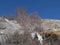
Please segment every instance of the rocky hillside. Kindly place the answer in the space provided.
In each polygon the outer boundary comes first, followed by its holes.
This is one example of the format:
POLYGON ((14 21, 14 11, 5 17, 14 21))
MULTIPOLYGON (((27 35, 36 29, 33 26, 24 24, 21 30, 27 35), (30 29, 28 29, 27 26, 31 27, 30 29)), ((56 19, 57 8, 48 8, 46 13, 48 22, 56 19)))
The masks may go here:
POLYGON ((60 31, 60 20, 48 19, 42 19, 42 26, 45 31, 60 31))
MULTIPOLYGON (((0 17, 0 43, 4 45, 6 42, 7 39, 11 39, 10 37, 16 33, 18 33, 20 35, 20 34, 29 33, 30 32, 30 33, 35 31, 40 31, 41 30, 45 31, 45 32, 50 32, 50 31, 60 31, 60 20, 53 20, 53 19, 41 19, 41 21, 42 23, 41 23, 41 27, 40 24, 39 25, 35 23, 34 25, 32 24, 31 26, 30 23, 27 23, 25 26, 20 24, 16 20, 9 20, 5 18, 0 17), (43 28, 41 29, 41 28, 43 28), (5 43, 3 44, 3 43, 5 43)), ((34 40, 31 39, 31 40, 30 39, 27 39, 31 41, 32 40, 34 44, 35 45, 36 42, 36 45, 38 44, 39 45, 39 42, 37 40, 34 41, 34 40)), ((30 42, 33 45, 32 42, 30 42)), ((10 41, 11 42, 11 40, 10 41)), ((26 35, 27 36, 27 35, 26 35)), ((15 37, 14 37, 15 38, 15 37)), ((18 39, 19 40, 19 39, 18 39)), ((20 39, 21 40, 21 39, 20 39)), ((24 40, 25 40, 25 39, 24 40)), ((7 41, 8 42, 8 41, 7 41)), ((7 45, 8 45, 8 44, 7 45)))

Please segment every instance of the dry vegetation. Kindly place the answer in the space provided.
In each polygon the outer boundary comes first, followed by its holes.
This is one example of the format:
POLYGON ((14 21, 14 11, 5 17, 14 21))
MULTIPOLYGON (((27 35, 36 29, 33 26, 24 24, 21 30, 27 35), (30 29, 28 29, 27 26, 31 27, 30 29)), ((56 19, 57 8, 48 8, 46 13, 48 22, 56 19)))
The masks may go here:
POLYGON ((33 29, 33 31, 38 31, 36 30, 41 31, 41 27, 40 29, 41 25, 41 20, 37 14, 38 13, 28 14, 27 14, 25 9, 23 8, 18 8, 17 10, 17 14, 15 18, 11 16, 3 16, 6 18, 10 20, 15 20, 22 26, 23 26, 24 31, 25 29, 25 33, 22 35, 17 34, 19 33, 15 33, 15 34, 8 37, 7 38, 7 39, 4 43, 3 45, 40 45, 39 41, 37 39, 33 40, 28 32, 30 31, 31 33, 33 29))
POLYGON ((33 40, 30 35, 30 34, 19 35, 18 33, 13 34, 15 35, 9 36, 11 37, 7 39, 5 43, 7 44, 5 45, 40 45, 39 41, 37 39, 33 40))
POLYGON ((42 30, 41 23, 41 19, 38 15, 37 12, 31 14, 27 14, 25 9, 23 7, 22 9, 18 8, 17 10, 17 14, 16 19, 19 24, 23 26, 25 26, 25 28, 30 30, 32 30, 30 31, 35 30, 38 31, 36 30, 41 31, 42 30), (34 28, 35 29, 33 29, 33 28, 34 28))
MULTIPOLYGON (((39 40, 38 42, 37 37, 36 39, 32 39, 30 34, 28 33, 24 33, 24 35, 19 35, 18 32, 16 33, 13 35, 12 35, 6 40, 5 45, 40 45, 39 40)), ((51 36, 46 34, 45 36, 47 37, 45 39, 47 40, 44 40, 43 45, 59 45, 60 43, 59 44, 60 40, 58 40, 58 36, 54 34, 51 36), (55 37, 54 38, 54 36, 55 36, 55 37)))
MULTIPOLYGON (((41 23, 41 19, 36 12, 31 14, 27 14, 25 9, 24 8, 22 9, 18 8, 17 10, 17 14, 15 18, 14 18, 10 16, 6 17, 10 20, 15 19, 21 26, 25 26, 22 28, 27 32, 23 34, 25 35, 20 35, 17 33, 16 33, 13 35, 9 37, 8 38, 5 43, 4 45, 40 45, 39 41, 36 39, 33 40, 28 32, 28 31, 32 32, 33 31, 39 31, 37 32, 41 31, 39 32, 43 31, 43 28, 41 27, 42 21, 41 23)), ((48 38, 50 39, 44 40, 46 41, 42 44, 46 45, 59 45, 60 40, 59 40, 55 42, 54 37, 52 35, 50 38, 48 34, 48 38), (46 43, 47 41, 47 44, 46 43)), ((55 36, 56 38, 56 35, 55 36)), ((47 37, 47 36, 46 35, 46 37, 47 37)))

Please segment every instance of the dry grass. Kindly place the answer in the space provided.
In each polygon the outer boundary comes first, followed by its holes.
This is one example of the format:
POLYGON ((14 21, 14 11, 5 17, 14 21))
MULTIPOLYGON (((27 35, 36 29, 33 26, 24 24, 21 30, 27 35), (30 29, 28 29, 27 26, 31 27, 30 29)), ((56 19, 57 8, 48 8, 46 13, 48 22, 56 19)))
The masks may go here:
POLYGON ((30 36, 29 34, 20 35, 17 33, 15 34, 6 40, 6 45, 39 45, 39 41, 37 39, 33 40, 30 36))

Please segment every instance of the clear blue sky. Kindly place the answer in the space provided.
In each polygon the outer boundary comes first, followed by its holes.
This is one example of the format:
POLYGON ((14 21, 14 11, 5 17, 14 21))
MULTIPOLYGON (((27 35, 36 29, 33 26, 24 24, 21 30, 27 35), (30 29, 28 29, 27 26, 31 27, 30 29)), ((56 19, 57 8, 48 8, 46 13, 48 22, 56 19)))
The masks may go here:
POLYGON ((35 11, 38 11, 40 17, 41 16, 43 18, 47 18, 56 19, 60 19, 60 0, 0 0, 0 15, 12 14, 15 15, 16 13, 16 8, 20 6, 21 8, 22 6, 26 8, 29 13, 31 13, 35 11))

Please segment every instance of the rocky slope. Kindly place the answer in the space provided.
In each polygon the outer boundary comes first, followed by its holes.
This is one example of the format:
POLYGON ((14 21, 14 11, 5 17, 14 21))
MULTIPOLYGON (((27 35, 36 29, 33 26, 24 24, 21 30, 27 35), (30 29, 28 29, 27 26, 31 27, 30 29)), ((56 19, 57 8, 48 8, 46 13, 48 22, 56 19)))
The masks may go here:
MULTIPOLYGON (((17 31, 20 35, 21 34, 25 33, 23 32, 26 31, 30 30, 32 33, 31 28, 32 30, 36 27, 31 26, 33 27, 29 27, 29 25, 26 26, 28 27, 21 26, 19 23, 18 24, 16 20, 8 20, 4 18, 0 17, 0 43, 6 42, 4 41, 8 38, 6 37, 11 37, 9 36, 14 35, 17 31), (27 29, 26 30, 26 28, 27 28, 27 29)), ((48 32, 53 31, 60 31, 60 20, 47 19, 43 19, 41 20, 42 22, 41 27, 44 29, 42 30, 48 32)))
POLYGON ((60 31, 60 20, 48 19, 42 19, 42 26, 45 31, 60 31))

